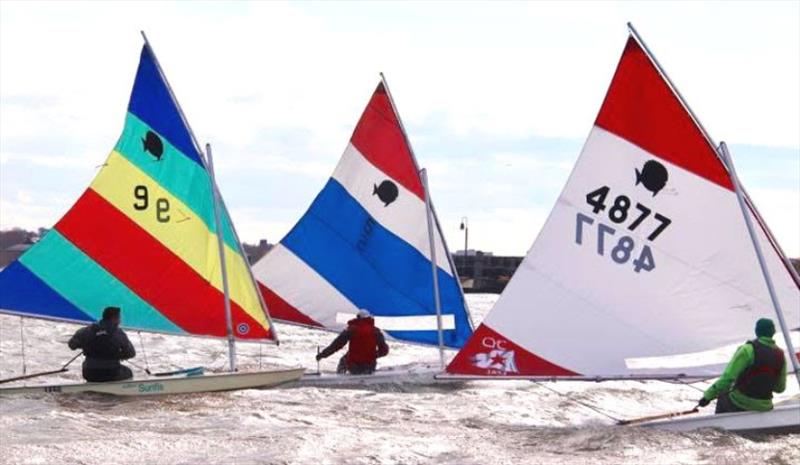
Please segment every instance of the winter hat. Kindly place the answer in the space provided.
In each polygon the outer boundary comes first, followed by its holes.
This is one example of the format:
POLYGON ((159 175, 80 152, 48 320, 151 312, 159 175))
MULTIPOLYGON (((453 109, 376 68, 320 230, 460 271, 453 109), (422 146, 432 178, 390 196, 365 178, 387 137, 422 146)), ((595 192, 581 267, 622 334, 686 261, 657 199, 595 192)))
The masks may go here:
POLYGON ((756 323, 755 329, 755 333, 757 337, 772 337, 775 333, 775 328, 774 324, 772 320, 768 318, 760 318, 756 323))
POLYGON ((104 309, 102 318, 105 320, 113 318, 119 318, 120 316, 121 309, 119 307, 113 306, 109 306, 104 309))
POLYGON ((357 318, 360 319, 372 317, 369 311, 365 309, 360 309, 357 314, 357 318))

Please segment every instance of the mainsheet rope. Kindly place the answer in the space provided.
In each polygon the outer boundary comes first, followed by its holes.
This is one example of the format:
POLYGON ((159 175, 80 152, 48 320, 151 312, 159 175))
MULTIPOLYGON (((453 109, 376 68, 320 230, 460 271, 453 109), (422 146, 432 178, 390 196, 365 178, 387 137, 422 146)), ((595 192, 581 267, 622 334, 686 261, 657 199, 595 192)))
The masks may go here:
POLYGON ((24 322, 24 318, 20 316, 20 331, 21 347, 22 369, 22 374, 25 375, 27 374, 27 368, 25 348, 24 322))
POLYGON ((145 372, 149 375, 151 374, 150 369, 148 358, 146 353, 145 346, 143 340, 143 338, 140 331, 137 331, 138 337, 139 335, 140 344, 145 363, 145 372))
MULTIPOLYGON (((687 386, 700 392, 705 392, 705 389, 704 389, 693 384, 689 382, 680 382, 681 385, 687 386)), ((702 381, 697 381, 700 382, 704 382, 702 381)))
POLYGON ((578 405, 582 406, 602 415, 616 422, 623 421, 620 419, 615 417, 600 409, 582 401, 573 398, 568 395, 538 381, 532 381, 533 383, 546 389, 556 394, 561 396, 570 401, 578 405))

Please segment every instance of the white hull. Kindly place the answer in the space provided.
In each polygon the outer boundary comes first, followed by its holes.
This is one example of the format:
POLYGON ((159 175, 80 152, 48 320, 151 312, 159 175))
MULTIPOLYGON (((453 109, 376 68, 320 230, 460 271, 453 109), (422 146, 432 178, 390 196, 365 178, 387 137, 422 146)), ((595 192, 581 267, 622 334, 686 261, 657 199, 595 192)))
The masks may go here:
POLYGON ((305 369, 301 368, 269 371, 215 374, 196 376, 182 376, 113 382, 101 383, 79 383, 42 385, 5 388, 0 389, 0 396, 11 395, 48 393, 56 394, 63 393, 81 393, 88 392, 101 393, 122 396, 140 396, 213 392, 257 388, 268 388, 291 382, 301 377, 305 369))
POLYGON ((333 372, 308 372, 292 385, 299 387, 352 387, 386 385, 420 385, 463 384, 464 380, 442 379, 436 379, 442 372, 439 367, 430 366, 414 367, 404 366, 376 370, 372 375, 360 375, 340 374, 333 372))
POLYGON ((700 429, 712 428, 741 433, 751 433, 774 434, 800 433, 800 403, 794 402, 789 404, 779 405, 769 412, 740 412, 724 414, 689 417, 645 423, 640 426, 672 431, 688 431, 700 429))

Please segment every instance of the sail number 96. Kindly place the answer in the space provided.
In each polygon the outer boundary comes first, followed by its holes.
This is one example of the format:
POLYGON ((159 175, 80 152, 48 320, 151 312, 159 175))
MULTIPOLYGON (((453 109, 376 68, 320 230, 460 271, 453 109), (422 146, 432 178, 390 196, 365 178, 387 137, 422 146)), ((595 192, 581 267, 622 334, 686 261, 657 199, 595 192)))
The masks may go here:
MULTIPOLYGON (((143 185, 137 185, 134 189, 133 194, 136 201, 133 206, 136 210, 143 211, 148 209, 150 205, 150 200, 147 186, 143 185)), ((155 202, 156 218, 160 223, 165 223, 170 221, 170 207, 169 200, 165 198, 157 198, 155 202)))
MULTIPOLYGON (((602 256, 608 255, 616 264, 625 264, 629 262, 633 256, 636 246, 634 239, 627 235, 619 237, 615 242, 616 229, 597 221, 597 253, 602 256)), ((649 246, 646 243, 639 252, 637 257, 632 260, 632 264, 635 272, 646 271, 652 271, 656 266, 652 252, 649 246)), ((584 236, 585 226, 590 226, 595 223, 595 219, 587 215, 581 213, 577 213, 575 243, 582 246, 584 242, 584 236)))

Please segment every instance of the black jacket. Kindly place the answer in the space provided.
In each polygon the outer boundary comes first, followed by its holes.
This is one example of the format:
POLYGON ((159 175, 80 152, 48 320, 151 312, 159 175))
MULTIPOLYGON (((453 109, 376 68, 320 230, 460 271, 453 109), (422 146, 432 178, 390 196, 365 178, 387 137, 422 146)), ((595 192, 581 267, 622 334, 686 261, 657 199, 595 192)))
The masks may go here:
POLYGON ((135 357, 136 353, 134 348, 124 331, 114 324, 106 320, 101 320, 99 322, 80 329, 68 341, 69 349, 82 349, 86 358, 84 362, 84 367, 90 369, 94 368, 101 369, 114 368, 120 366, 120 361, 135 357))

